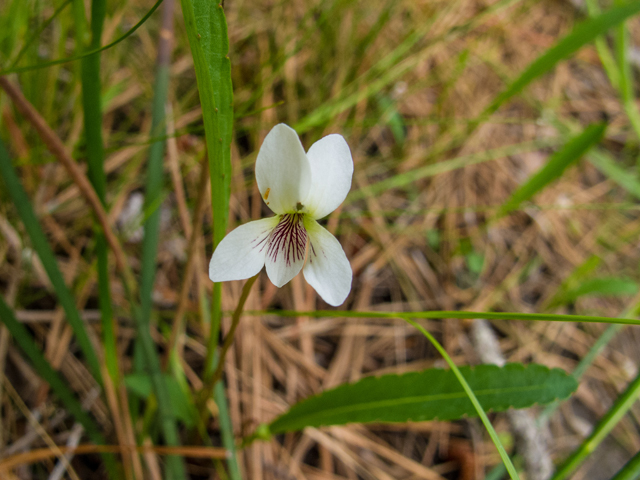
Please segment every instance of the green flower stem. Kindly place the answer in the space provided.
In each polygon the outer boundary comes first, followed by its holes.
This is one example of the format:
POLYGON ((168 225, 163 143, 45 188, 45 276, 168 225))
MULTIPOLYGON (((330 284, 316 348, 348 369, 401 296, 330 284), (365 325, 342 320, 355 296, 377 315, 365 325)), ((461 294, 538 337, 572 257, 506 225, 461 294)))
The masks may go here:
POLYGON ((503 462, 512 480, 519 480, 518 474, 502 444, 496 432, 473 391, 453 361, 446 351, 438 341, 423 327, 415 321, 409 318, 403 318, 406 322, 410 324, 422 333, 427 338, 443 357, 454 373, 477 412, 498 451, 503 462))
POLYGON ((597 447, 627 412, 636 401, 640 395, 640 373, 627 388, 625 392, 617 399, 613 406, 601 420, 587 439, 572 454, 558 469, 552 480, 563 480, 581 464, 597 447))

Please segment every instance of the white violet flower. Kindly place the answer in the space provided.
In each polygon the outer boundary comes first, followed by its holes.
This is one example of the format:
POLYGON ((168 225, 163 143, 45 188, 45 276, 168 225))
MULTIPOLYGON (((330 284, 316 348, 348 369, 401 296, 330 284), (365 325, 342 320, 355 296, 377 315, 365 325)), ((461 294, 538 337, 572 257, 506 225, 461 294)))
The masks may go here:
POLYGON ((255 170, 258 187, 263 199, 276 216, 249 222, 230 232, 218 245, 210 261, 209 274, 213 282, 247 279, 255 275, 265 266, 269 278, 274 285, 281 288, 302 270, 306 280, 329 305, 338 306, 344 302, 351 289, 352 269, 338 240, 316 221, 334 211, 344 200, 350 189, 353 171, 353 162, 349 148, 344 138, 337 134, 328 135, 313 144, 306 154, 296 132, 284 123, 274 127, 265 138, 257 157, 255 170))

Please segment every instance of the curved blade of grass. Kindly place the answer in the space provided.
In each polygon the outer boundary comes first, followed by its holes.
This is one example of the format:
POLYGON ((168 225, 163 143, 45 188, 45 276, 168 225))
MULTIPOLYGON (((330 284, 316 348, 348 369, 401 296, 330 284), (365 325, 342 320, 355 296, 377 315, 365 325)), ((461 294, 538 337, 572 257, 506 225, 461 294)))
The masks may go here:
POLYGON ((640 184, 635 175, 620 167, 615 161, 615 160, 603 151, 597 148, 592 150, 588 153, 588 161, 605 175, 619 185, 636 198, 640 199, 640 184))
POLYGON ((635 456, 625 464, 615 475, 611 480, 635 480, 640 478, 640 451, 635 456))
POLYGON ((28 49, 39 37, 42 33, 69 4, 71 4, 72 0, 65 0, 54 12, 47 20, 43 22, 40 26, 30 37, 25 43, 21 49, 16 56, 15 60, 12 62, 11 69, 17 64, 28 49))
MULTIPOLYGON (((160 361, 156 346, 151 336, 150 322, 153 298, 153 288, 155 280, 160 220, 159 200, 162 196, 163 174, 164 140, 152 142, 150 147, 145 190, 145 211, 150 212, 144 223, 144 235, 142 249, 141 278, 140 294, 141 306, 138 314, 134 316, 145 363, 151 378, 158 405, 158 414, 165 442, 169 446, 178 446, 180 443, 175 414, 171 404, 169 388, 162 373, 160 361)), ((165 108, 169 83, 170 47, 170 36, 159 36, 157 65, 152 112, 151 137, 164 136, 166 128, 165 119, 165 108)), ((181 480, 186 477, 184 464, 181 457, 170 455, 167 459, 167 478, 174 480, 181 480)), ((164 8, 163 13, 163 25, 172 25, 172 8, 164 8)))
POLYGON ((67 319, 75 334, 76 339, 88 365, 89 370, 98 383, 102 385, 100 366, 95 348, 90 341, 72 295, 65 283, 63 276, 59 269, 54 255, 32 207, 29 198, 24 190, 10 159, 9 154, 0 140, 0 175, 3 179, 6 189, 20 216, 35 249, 45 269, 58 298, 66 314, 67 319))
POLYGON ((427 338, 443 357, 454 373, 477 412, 498 451, 503 462, 512 480, 520 480, 511 460, 486 414, 482 406, 464 377, 446 351, 435 338, 425 329, 420 324, 409 318, 405 318, 406 321, 417 329, 427 338))
POLYGON ((142 17, 140 21, 124 34, 114 41, 100 48, 87 51, 83 54, 51 61, 40 64, 31 65, 22 67, 12 67, 12 68, 0 71, 0 75, 7 75, 11 73, 20 73, 45 68, 52 66, 71 62, 79 60, 85 57, 90 56, 113 47, 133 34, 157 9, 159 7, 163 0, 158 0, 147 13, 142 17))
MULTIPOLYGON (((355 383, 344 384, 300 401, 269 424, 269 432, 276 434, 300 430, 309 426, 315 427, 353 423, 423 421, 436 420, 454 420, 478 415, 452 370, 431 368, 422 371, 365 378, 355 383)), ((569 397, 578 387, 577 382, 565 371, 536 364, 525 365, 513 363, 501 367, 494 365, 461 366, 460 371, 471 386, 485 410, 504 411, 510 408, 527 408, 535 404, 544 404, 569 397)))
POLYGON ((601 420, 589 436, 558 469, 551 480, 563 480, 581 464, 597 447, 618 423, 640 396, 640 373, 629 385, 623 394, 619 396, 613 406, 601 420))
MULTIPOLYGON (((616 28, 615 33, 615 45, 617 65, 619 73, 618 78, 618 87, 625 112, 629 119, 637 138, 640 139, 640 112, 635 102, 635 97, 633 89, 634 81, 628 56, 629 44, 629 32, 625 22, 621 22, 616 28)), ((614 5, 621 5, 620 0, 615 0, 614 5)))
POLYGON ((474 127, 487 117, 496 111, 502 104, 525 88, 530 83, 542 75, 548 72, 560 61, 570 56, 583 46, 591 42, 608 30, 640 11, 640 2, 634 1, 623 5, 614 7, 602 14, 585 21, 575 26, 572 32, 562 39, 527 67, 524 72, 501 93, 494 100, 485 110, 474 127))
POLYGON ((490 19, 492 15, 520 0, 500 0, 477 15, 465 24, 449 28, 446 32, 431 40, 430 44, 414 55, 406 55, 415 44, 423 40, 425 34, 428 30, 429 24, 418 31, 412 33, 388 55, 381 59, 344 90, 340 97, 335 99, 320 106, 299 121, 293 128, 299 133, 303 133, 314 127, 321 125, 333 117, 378 93, 410 71, 421 61, 428 57, 433 47, 445 41, 452 41, 472 29, 481 25, 490 19))
POLYGON ((560 178, 564 171, 573 163, 580 159, 584 154, 601 140, 607 127, 604 123, 589 125, 581 134, 567 142, 563 147, 551 156, 545 166, 537 172, 523 185, 517 189, 505 203, 497 214, 498 217, 506 214, 519 207, 521 203, 531 198, 556 179, 560 178))
MULTIPOLYGON (((595 39, 595 46, 601 61, 614 88, 618 89, 620 84, 620 75, 616 65, 616 63, 610 51, 604 36, 600 36, 595 39)), ((598 4, 598 0, 586 0, 585 2, 589 16, 592 17, 597 16, 601 14, 601 10, 598 4)))
POLYGON ((570 322, 600 323, 611 324, 640 325, 640 320, 634 318, 555 314, 544 314, 509 312, 480 312, 458 311, 424 311, 402 312, 358 311, 326 310, 304 311, 282 310, 255 310, 243 312, 243 315, 254 316, 272 315, 286 317, 298 317, 303 316, 315 318, 375 318, 398 319, 416 318, 425 319, 445 319, 449 318, 466 319, 484 318, 491 319, 537 321, 570 322))
MULTIPOLYGON (((94 443, 102 445, 106 444, 105 439, 100 432, 100 428, 83 408, 70 388, 52 367, 38 348, 33 338, 26 328, 16 319, 12 310, 5 302, 2 296, 0 296, 0 321, 5 325, 20 348, 29 359, 39 376, 49 384, 52 390, 65 407, 84 428, 90 438, 94 443)), ((111 478, 115 479, 119 477, 116 461, 112 454, 102 456, 111 478)))
MULTIPOLYGON (((84 126, 86 141, 88 173, 88 177, 102 204, 106 208, 106 177, 104 169, 104 151, 102 135, 102 119, 100 65, 101 55, 98 53, 82 58, 81 69, 82 99, 84 126)), ((98 297, 104 345, 106 367, 115 384, 119 384, 117 353, 115 331, 110 286, 107 240, 95 221, 98 282, 98 297)), ((89 49, 99 49, 106 12, 106 0, 93 0, 91 10, 91 43, 89 49)), ((81 53, 85 46, 79 43, 79 50, 81 53)), ((82 31, 81 27, 76 30, 82 31)))
POLYGON ((401 188, 419 180, 468 166, 494 160, 519 153, 531 151, 556 145, 562 141, 562 137, 538 140, 492 149, 482 152, 470 154, 428 165, 406 172, 398 174, 390 178, 382 180, 362 188, 352 191, 347 197, 346 202, 352 202, 364 198, 368 195, 376 195, 393 188, 401 188))

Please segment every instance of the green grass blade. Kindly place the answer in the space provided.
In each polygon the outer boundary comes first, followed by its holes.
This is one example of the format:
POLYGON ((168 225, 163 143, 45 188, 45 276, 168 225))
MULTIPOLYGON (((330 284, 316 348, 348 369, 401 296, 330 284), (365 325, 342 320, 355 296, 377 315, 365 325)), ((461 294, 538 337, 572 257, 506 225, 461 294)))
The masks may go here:
POLYGON ((640 184, 635 175, 620 167, 609 155, 598 149, 593 149, 588 153, 587 157, 590 163, 596 167, 601 172, 613 181, 625 189, 629 193, 640 200, 640 184))
MULTIPOLYGON (((636 136, 636 139, 640 139, 640 112, 635 102, 635 98, 633 90, 634 81, 628 56, 629 44, 629 32, 625 22, 621 22, 616 28, 615 33, 615 41, 616 59, 619 72, 618 79, 619 80, 618 87, 625 112, 629 119, 636 136)), ((619 5, 622 3, 618 0, 614 4, 619 5)))
MULTIPOLYGON (((83 426, 89 437, 95 444, 106 444, 105 439, 100 432, 100 428, 83 408, 72 391, 65 382, 52 367, 38 348, 33 338, 26 328, 16 318, 10 307, 5 302, 0 295, 0 321, 5 325, 20 348, 29 359, 39 376, 49 384, 52 390, 72 416, 83 426)), ((112 455, 102 455, 111 478, 120 478, 115 459, 112 455)))
POLYGON ((86 331, 85 326, 76 307, 73 297, 66 285, 62 274, 59 269, 54 255, 32 207, 29 198, 24 190, 10 159, 9 154, 0 140, 0 175, 3 179, 6 189, 20 216, 35 249, 45 269, 58 298, 66 314, 67 319, 75 334, 76 339, 88 365, 89 370, 98 383, 102 385, 102 380, 99 361, 95 349, 90 340, 86 331))
MULTIPOLYGON (((104 169, 104 151, 102 135, 102 116, 100 66, 101 57, 100 52, 89 56, 83 57, 81 66, 82 102, 87 154, 88 176, 102 204, 106 208, 106 177, 104 169)), ((98 296, 104 344, 105 360, 108 372, 117 386, 119 382, 117 352, 110 286, 107 240, 95 221, 98 281, 98 296)), ((91 39, 90 49, 99 49, 106 12, 106 0, 93 0, 91 11, 91 39)), ((77 45, 80 53, 84 50, 84 45, 77 45)))
POLYGON ((586 128, 583 133, 567 142, 565 146, 550 157, 546 165, 535 174, 523 185, 517 189, 505 203, 497 215, 501 216, 519 207, 521 203, 531 198, 556 179, 560 178, 564 171, 573 163, 580 159, 584 154, 601 140, 606 129, 606 124, 594 124, 586 128))
POLYGON ((25 43, 21 49, 12 63, 11 68, 15 67, 25 53, 33 44, 39 37, 42 33, 55 19, 69 4, 71 4, 72 0, 65 0, 54 12, 47 20, 43 22, 40 26, 30 37, 25 43))
MULTIPOLYGON (((161 371, 161 365, 156 346, 151 336, 150 317, 151 319, 153 286, 155 281, 160 219, 159 201, 162 196, 163 174, 164 140, 152 142, 150 147, 145 190, 145 211, 150 212, 144 224, 144 235, 142 251, 140 297, 141 303, 140 311, 135 315, 139 341, 141 345, 146 367, 151 378, 158 405, 161 428, 166 444, 170 446, 178 446, 180 443, 175 414, 171 404, 169 388, 161 371)), ((170 51, 168 40, 161 36, 159 42, 152 115, 151 137, 164 136, 166 128, 165 121, 165 106, 168 92, 170 51)), ((171 480, 182 480, 185 476, 184 463, 180 457, 171 455, 167 457, 167 477, 171 480)))
POLYGON ((563 138, 555 138, 553 139, 539 140, 500 147, 482 152, 465 155, 411 170, 377 182, 360 189, 352 191, 347 197, 346 202, 351 202, 359 200, 369 195, 377 195, 389 189, 404 187, 422 179, 469 166, 494 160, 517 154, 557 145, 563 138))
POLYGON ((550 71, 560 61, 570 56, 583 46, 591 42, 607 31, 640 11, 640 2, 634 1, 624 5, 614 7, 602 14, 585 21, 575 26, 571 33, 562 39, 526 68, 524 72, 501 93, 494 100, 487 108, 481 116, 479 123, 485 118, 493 113, 506 101, 517 94, 533 81, 542 75, 550 71))
MULTIPOLYGON (((610 51, 604 36, 600 36, 595 39, 596 49, 610 81, 615 88, 618 89, 620 84, 620 75, 614 59, 610 51)), ((601 14, 601 10, 598 4, 598 0, 585 0, 589 17, 594 17, 601 14)))
POLYGON ((454 373, 474 407, 480 417, 482 422, 485 427, 498 451, 501 458, 512 480, 520 480, 517 472, 512 462, 487 416, 482 406, 464 377, 444 348, 430 333, 419 324, 410 318, 405 318, 405 320, 421 332, 427 338, 443 357, 454 373))
MULTIPOLYGON (((401 312, 325 310, 304 311, 286 310, 256 310, 243 312, 243 315, 254 316, 272 315, 286 317, 336 318, 374 318, 397 319, 417 318, 422 319, 445 319, 449 318, 466 319, 484 318, 489 319, 564 322, 576 322, 631 325, 640 325, 640 320, 635 318, 619 317, 609 317, 581 315, 524 313, 512 312, 481 312, 459 311, 423 311, 401 312)), ((638 312, 632 312, 634 316, 638 312)))
POLYGON ((79 60, 85 57, 90 56, 108 49, 118 44, 130 36, 145 23, 148 18, 155 12, 162 2, 164 0, 158 0, 145 15, 140 20, 140 21, 124 34, 114 41, 102 47, 87 51, 83 54, 42 63, 20 67, 12 67, 12 68, 0 71, 0 75, 7 75, 11 73, 19 73, 31 71, 71 62, 79 60))
POLYGON ((233 120, 232 105, 233 101, 230 72, 230 63, 227 55, 228 45, 226 22, 222 7, 216 3, 199 0, 181 0, 182 8, 189 41, 192 51, 204 121, 210 168, 214 230, 213 235, 214 249, 226 233, 228 214, 230 179, 230 149, 233 120))
POLYGON ((640 478, 640 452, 639 452, 621 468, 611 480, 635 480, 640 478))
POLYGON ((619 396, 613 406, 601 420, 589 436, 558 469, 551 480, 563 480, 577 468, 597 447, 618 423, 640 396, 640 374, 629 385, 623 394, 619 396))
POLYGON ((219 380, 214 387, 213 397, 218 409, 219 415, 218 420, 220 427, 223 445, 227 450, 229 456, 227 460, 227 466, 229 470, 229 475, 232 480, 241 480, 242 478, 237 460, 234 434, 226 398, 226 394, 223 382, 219 380))
POLYGON ((319 126, 346 110, 378 93, 399 79, 414 68, 418 63, 429 55, 431 48, 445 41, 452 41, 470 29, 475 28, 489 20, 494 13, 522 0, 501 0, 476 16, 465 24, 450 28, 444 33, 433 39, 428 47, 413 55, 407 55, 413 46, 424 38, 427 28, 423 28, 419 31, 411 33, 393 52, 381 59, 365 73, 360 76, 350 87, 344 89, 345 93, 330 102, 320 105, 292 127, 299 133, 303 133, 314 127, 319 126))

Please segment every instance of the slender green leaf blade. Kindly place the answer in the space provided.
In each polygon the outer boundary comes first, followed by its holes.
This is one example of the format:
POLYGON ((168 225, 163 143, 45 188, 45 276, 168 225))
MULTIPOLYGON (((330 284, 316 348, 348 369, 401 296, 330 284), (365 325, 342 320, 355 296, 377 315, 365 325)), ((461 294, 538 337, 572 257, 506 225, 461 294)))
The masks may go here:
POLYGON ((14 67, 0 71, 0 75, 7 75, 11 73, 20 73, 45 68, 57 65, 72 62, 87 57, 108 49, 123 41, 134 33, 151 16, 164 0, 157 0, 157 1, 146 14, 142 17, 140 21, 119 38, 108 44, 99 48, 87 51, 80 55, 59 59, 43 63, 21 67, 14 67))
POLYGON ((633 1, 624 5, 615 7, 598 16, 593 17, 575 26, 571 33, 562 39, 531 64, 515 81, 510 84, 506 90, 499 94, 485 111, 483 115, 489 115, 494 112, 507 100, 521 91, 530 83, 537 78, 551 70, 560 61, 570 56, 583 46, 591 42, 611 28, 617 25, 636 13, 640 12, 640 1, 633 1))
POLYGON ((635 480, 640 478, 640 451, 634 455, 634 457, 625 464, 616 474, 611 480, 635 480))
POLYGON ((613 181, 625 189, 636 198, 640 199, 640 182, 638 182, 635 172, 631 172, 618 165, 615 160, 608 155, 603 151, 599 149, 593 149, 587 156, 590 163, 593 165, 605 175, 613 181))
POLYGON ((94 347, 91 342, 85 329, 85 325, 81 318, 72 295, 66 285, 63 277, 58 267, 54 254, 38 221, 28 196, 24 190, 4 145, 0 141, 0 175, 3 179, 6 189, 20 216, 33 245, 54 288, 61 305, 65 311, 69 323, 73 329, 78 343, 85 357, 90 370, 95 379, 102 385, 102 380, 99 361, 94 347))
MULTIPOLYGON (((92 185, 102 204, 106 208, 106 175, 104 169, 104 150, 102 134, 102 125, 101 84, 100 71, 101 57, 100 52, 90 56, 84 57, 81 62, 81 76, 84 128, 86 140, 88 175, 92 185)), ((113 315, 110 285, 107 242, 100 226, 96 223, 96 244, 98 279, 98 295, 104 343, 105 361, 109 373, 114 382, 118 382, 118 367, 114 320, 113 315)), ((106 0, 92 0, 91 15, 91 49, 96 49, 100 47, 101 39, 106 11, 106 0)), ((84 45, 78 43, 77 48, 80 55, 84 49, 84 45)))
MULTIPOLYGON (((176 418, 182 421, 189 429, 195 425, 194 406, 180 386, 177 379, 170 375, 163 375, 168 389, 171 407, 175 413, 176 418)), ((151 379, 148 375, 141 373, 127 375, 124 380, 126 387, 133 393, 142 399, 148 398, 153 392, 153 387, 151 379)))
POLYGON ((7 328, 21 349, 29 359, 37 372, 51 387, 54 393, 58 397, 65 407, 85 429, 92 441, 98 444, 105 444, 105 440, 100 431, 99 427, 82 407, 80 403, 65 382, 52 367, 38 348, 32 336, 25 327, 16 318, 10 307, 5 302, 0 295, 0 320, 7 328))
POLYGON ((209 159, 214 217, 214 248, 226 233, 228 214, 228 205, 230 193, 230 150, 233 121, 233 107, 232 88, 228 47, 227 28, 223 8, 216 2, 197 0, 181 0, 189 41, 194 59, 194 64, 202 108, 209 159))
POLYGON ((527 182, 516 190, 503 206, 498 214, 500 216, 518 208, 521 203, 531 198, 556 179, 560 178, 564 171, 573 163, 582 157, 588 150, 599 142, 602 138, 606 129, 606 124, 601 123, 588 126, 581 134, 571 140, 561 149, 552 155, 546 165, 532 176, 527 182))
POLYGON ((558 468, 551 480, 564 480, 589 457, 622 419, 636 402, 640 396, 640 375, 637 375, 633 381, 629 384, 624 392, 619 396, 611 407, 594 428, 589 436, 579 446, 558 468))
MULTIPOLYGON (((476 411, 454 374, 451 370, 429 369, 401 375, 387 375, 380 377, 369 377, 352 384, 346 384, 301 401, 271 423, 269 428, 272 434, 298 430, 310 426, 336 425, 352 423, 424 421, 436 419, 448 420, 477 415, 476 411)), ((549 368, 539 365, 508 364, 503 367, 488 365, 460 368, 461 372, 475 393, 484 410, 502 411, 511 408, 525 408, 535 404, 544 404, 567 397, 578 387, 575 379, 562 370, 549 368)))

